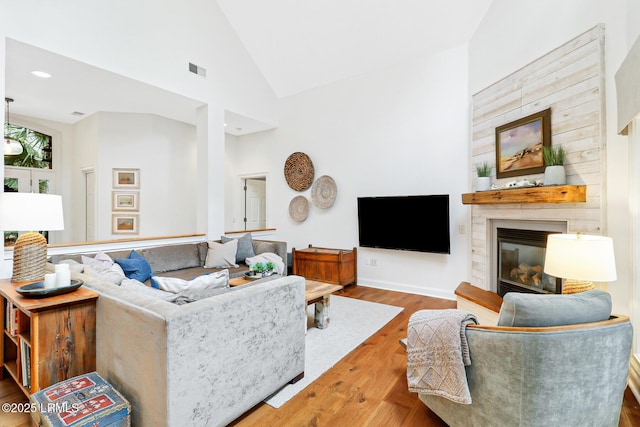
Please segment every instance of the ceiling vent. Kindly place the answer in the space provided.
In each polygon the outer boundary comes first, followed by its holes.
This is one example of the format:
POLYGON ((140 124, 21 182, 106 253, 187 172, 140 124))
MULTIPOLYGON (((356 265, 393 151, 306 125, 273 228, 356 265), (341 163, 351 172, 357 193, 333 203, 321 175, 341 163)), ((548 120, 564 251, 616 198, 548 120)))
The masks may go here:
POLYGON ((193 73, 201 76, 206 77, 206 69, 195 64, 191 63, 189 63, 189 71, 193 73))

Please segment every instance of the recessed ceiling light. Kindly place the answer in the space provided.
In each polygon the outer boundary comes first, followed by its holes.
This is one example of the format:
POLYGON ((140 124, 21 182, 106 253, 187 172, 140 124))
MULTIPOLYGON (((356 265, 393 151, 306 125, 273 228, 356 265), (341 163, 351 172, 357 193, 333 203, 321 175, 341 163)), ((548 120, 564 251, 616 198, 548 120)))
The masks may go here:
POLYGON ((48 78, 52 77, 50 74, 43 71, 42 71, 35 70, 30 73, 33 74, 35 76, 42 78, 48 78))

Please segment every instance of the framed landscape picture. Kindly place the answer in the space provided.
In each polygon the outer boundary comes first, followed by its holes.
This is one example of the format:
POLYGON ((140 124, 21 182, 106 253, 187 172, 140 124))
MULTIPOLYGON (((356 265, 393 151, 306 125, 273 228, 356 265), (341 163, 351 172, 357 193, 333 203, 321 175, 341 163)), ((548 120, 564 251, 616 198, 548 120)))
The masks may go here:
POLYGON ((135 215, 129 214, 112 214, 112 234, 139 234, 139 217, 136 213, 135 215))
POLYGON ((496 138, 496 178, 502 178, 543 173, 545 168, 543 153, 543 147, 551 147, 551 109, 547 109, 522 118, 507 124, 497 127, 495 132, 496 138))
POLYGON ((113 188, 132 189, 140 189, 140 169, 135 169, 113 168, 113 188))
POLYGON ((114 191, 112 194, 112 211, 139 211, 139 192, 135 191, 129 192, 125 192, 114 191))

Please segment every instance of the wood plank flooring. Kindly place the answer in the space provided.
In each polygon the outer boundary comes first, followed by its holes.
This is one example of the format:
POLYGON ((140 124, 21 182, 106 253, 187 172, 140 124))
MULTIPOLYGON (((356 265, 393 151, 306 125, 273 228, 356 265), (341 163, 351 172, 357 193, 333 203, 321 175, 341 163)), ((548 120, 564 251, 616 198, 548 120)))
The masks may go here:
MULTIPOLYGON (((261 403, 231 425, 235 427, 330 426, 368 427, 379 426, 389 427, 406 426, 446 427, 446 425, 411 393, 407 391, 405 371, 406 367, 406 354, 397 341, 405 336, 409 316, 414 312, 421 309, 455 308, 455 302, 409 294, 381 290, 359 286, 353 286, 337 293, 338 295, 405 307, 404 311, 287 403, 277 410, 261 403)), ((623 403, 619 427, 640 426, 640 406, 628 388, 623 403)), ((6 377, 0 383, 0 403, 28 401, 12 381, 6 377)), ((9 414, 0 412, 0 427, 28 427, 30 423, 28 414, 9 414)))

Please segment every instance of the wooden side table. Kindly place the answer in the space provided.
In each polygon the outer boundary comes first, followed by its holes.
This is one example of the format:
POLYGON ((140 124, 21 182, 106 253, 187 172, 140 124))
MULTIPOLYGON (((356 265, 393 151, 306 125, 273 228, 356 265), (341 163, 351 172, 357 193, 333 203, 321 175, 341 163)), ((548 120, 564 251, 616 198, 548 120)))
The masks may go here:
POLYGON ((293 274, 302 276, 308 279, 320 281, 337 285, 344 286, 357 283, 357 248, 349 249, 338 249, 314 247, 310 244, 308 248, 300 250, 292 249, 292 254, 293 274))
MULTIPOLYGON (((16 292, 16 288, 29 282, 12 282, 8 279, 0 279, 0 318, 3 322, 3 337, 0 341, 0 366, 5 368, 27 397, 41 389, 66 379, 96 370, 96 301, 99 294, 83 286, 71 293, 45 298, 25 298, 16 292)), ((0 368, 0 379, 3 372, 0 368)))

